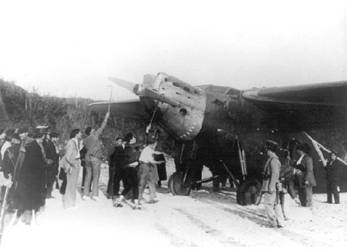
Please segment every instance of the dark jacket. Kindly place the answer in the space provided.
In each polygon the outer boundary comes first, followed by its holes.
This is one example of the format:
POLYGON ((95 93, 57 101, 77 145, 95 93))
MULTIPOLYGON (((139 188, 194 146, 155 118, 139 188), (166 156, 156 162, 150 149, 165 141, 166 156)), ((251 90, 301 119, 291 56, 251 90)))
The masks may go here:
POLYGON ((35 140, 26 145, 26 152, 25 156, 21 170, 19 174, 18 187, 19 205, 19 209, 28 210, 37 210, 45 204, 45 169, 46 163, 41 148, 35 140))
POLYGON ((305 182, 308 182, 308 185, 315 187, 316 186, 316 182, 314 174, 313 161, 311 157, 307 155, 306 154, 302 160, 301 164, 303 165, 304 169, 304 178, 305 182))
POLYGON ((121 167, 124 160, 125 154, 125 148, 124 150, 122 146, 116 146, 114 149, 113 153, 110 156, 110 167, 113 168, 117 168, 121 167))
POLYGON ((48 164, 48 166, 51 170, 53 172, 51 173, 55 175, 58 173, 59 163, 59 155, 56 151, 56 150, 55 146, 51 140, 45 140, 43 143, 47 161, 49 159, 53 161, 53 163, 52 164, 48 164))
POLYGON ((130 164, 134 162, 138 161, 140 153, 139 151, 138 151, 132 146, 128 144, 126 144, 124 150, 124 157, 122 163, 122 167, 126 167, 130 164))
POLYGON ((333 160, 335 161, 329 161, 325 169, 326 169, 326 173, 327 181, 331 183, 339 184, 339 178, 340 180, 339 173, 340 165, 341 165, 339 161, 337 160, 333 160))

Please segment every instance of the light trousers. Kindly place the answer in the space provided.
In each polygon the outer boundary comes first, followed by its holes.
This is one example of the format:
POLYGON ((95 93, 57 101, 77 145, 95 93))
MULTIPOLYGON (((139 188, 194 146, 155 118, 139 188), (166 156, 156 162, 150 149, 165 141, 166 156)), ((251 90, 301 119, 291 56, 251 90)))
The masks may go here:
POLYGON ((263 196, 263 202, 265 209, 266 216, 267 216, 270 221, 271 225, 275 227, 279 225, 283 225, 283 219, 281 215, 281 210, 280 206, 276 200, 276 192, 271 193, 273 194, 268 193, 264 193, 263 196))
POLYGON ((90 161, 89 159, 87 160, 86 158, 86 164, 85 169, 86 167, 86 173, 84 187, 84 194, 86 196, 90 196, 90 192, 89 188, 91 183, 92 192, 91 196, 95 196, 97 197, 99 193, 99 180, 100 176, 101 160, 98 160, 100 159, 94 157, 90 157, 90 161))
POLYGON ((74 166, 71 171, 71 173, 66 174, 67 180, 67 182, 64 196, 63 197, 63 204, 64 208, 67 208, 74 207, 76 204, 77 186, 80 168, 80 165, 76 166, 74 166))

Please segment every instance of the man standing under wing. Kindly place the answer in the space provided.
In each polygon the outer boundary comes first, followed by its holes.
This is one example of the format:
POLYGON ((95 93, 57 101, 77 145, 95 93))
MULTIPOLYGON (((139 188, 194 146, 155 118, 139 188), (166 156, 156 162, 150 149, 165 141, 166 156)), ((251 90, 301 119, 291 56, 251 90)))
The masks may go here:
POLYGON ((94 200, 98 200, 98 192, 99 192, 98 188, 100 173, 100 166, 103 158, 103 154, 102 150, 103 146, 99 138, 105 127, 106 127, 107 121, 110 115, 110 112, 107 112, 105 116, 104 120, 101 126, 96 130, 89 127, 85 131, 90 130, 90 135, 84 139, 84 146, 86 147, 87 151, 85 158, 86 170, 86 174, 84 186, 84 194, 81 199, 85 200, 91 198, 94 200), (88 187, 92 181, 92 193, 90 196, 90 191, 88 187))
POLYGON ((283 227, 282 220, 280 213, 280 209, 278 203, 277 186, 280 182, 280 174, 281 164, 278 157, 276 153, 279 151, 279 147, 277 143, 273 141, 269 140, 266 143, 266 151, 268 158, 265 165, 263 173, 262 194, 263 192, 263 203, 265 207, 265 211, 268 218, 269 218, 270 222, 273 227, 283 227))

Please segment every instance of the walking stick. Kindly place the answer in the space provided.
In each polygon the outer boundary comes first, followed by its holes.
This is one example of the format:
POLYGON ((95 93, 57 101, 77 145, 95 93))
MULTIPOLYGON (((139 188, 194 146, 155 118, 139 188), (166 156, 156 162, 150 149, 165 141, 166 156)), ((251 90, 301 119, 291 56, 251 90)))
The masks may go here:
POLYGON ((6 186, 5 194, 3 200, 1 207, 0 216, 0 246, 1 244, 4 228, 5 211, 5 210, 7 202, 7 198, 9 191, 10 187, 6 186))
POLYGON ((110 112, 111 101, 112 99, 112 94, 113 90, 112 85, 109 85, 110 89, 110 94, 108 108, 108 112, 110 112))

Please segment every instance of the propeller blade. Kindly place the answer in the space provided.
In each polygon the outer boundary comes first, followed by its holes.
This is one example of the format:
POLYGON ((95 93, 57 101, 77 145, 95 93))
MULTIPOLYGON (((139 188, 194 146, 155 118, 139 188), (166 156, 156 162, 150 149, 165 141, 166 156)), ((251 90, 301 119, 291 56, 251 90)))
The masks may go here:
POLYGON ((134 90, 134 89, 138 84, 124 80, 113 77, 109 77, 108 79, 117 85, 123 88, 127 89, 136 94, 134 90))

